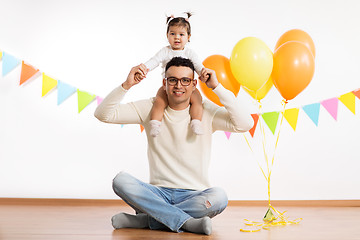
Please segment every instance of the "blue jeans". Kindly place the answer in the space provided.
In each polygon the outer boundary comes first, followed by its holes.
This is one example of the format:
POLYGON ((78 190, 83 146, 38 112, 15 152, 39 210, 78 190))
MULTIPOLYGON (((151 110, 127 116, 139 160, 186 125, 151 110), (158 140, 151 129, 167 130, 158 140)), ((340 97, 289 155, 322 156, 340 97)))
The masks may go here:
POLYGON ((143 182, 124 172, 120 172, 113 180, 113 188, 115 193, 120 197, 138 213, 144 213, 148 215, 149 229, 169 229, 178 233, 183 224, 192 217, 195 218, 201 218, 206 216, 213 217, 220 213, 226 208, 228 201, 227 195, 222 188, 210 188, 203 191, 159 187, 149 184, 143 182))

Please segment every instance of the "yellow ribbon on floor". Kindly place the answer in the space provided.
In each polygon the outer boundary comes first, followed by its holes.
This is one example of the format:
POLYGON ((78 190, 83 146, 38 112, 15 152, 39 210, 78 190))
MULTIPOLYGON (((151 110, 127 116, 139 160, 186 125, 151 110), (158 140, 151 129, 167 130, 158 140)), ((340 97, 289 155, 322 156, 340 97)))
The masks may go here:
MULTIPOLYGON (((266 180, 268 185, 268 203, 269 207, 263 219, 263 222, 259 222, 253 221, 246 219, 244 219, 246 226, 251 226, 255 229, 240 229, 240 231, 245 232, 258 232, 262 229, 269 230, 270 227, 278 226, 282 226, 292 224, 298 224, 303 218, 299 218, 292 220, 290 220, 283 214, 287 211, 281 212, 277 211, 271 204, 270 193, 270 185, 271 175, 275 157, 276 150, 278 145, 279 138, 284 117, 285 108, 288 101, 282 100, 283 109, 279 129, 276 140, 275 145, 273 156, 271 160, 271 167, 270 165, 268 156, 266 152, 265 132, 264 128, 259 116, 259 124, 261 132, 262 138, 262 142, 263 150, 267 168, 267 175, 257 160, 258 165, 266 180)), ((244 133, 243 135, 251 151, 254 153, 248 140, 244 133)), ((259 99, 258 101, 259 105, 259 113, 261 117, 262 105, 259 99)))

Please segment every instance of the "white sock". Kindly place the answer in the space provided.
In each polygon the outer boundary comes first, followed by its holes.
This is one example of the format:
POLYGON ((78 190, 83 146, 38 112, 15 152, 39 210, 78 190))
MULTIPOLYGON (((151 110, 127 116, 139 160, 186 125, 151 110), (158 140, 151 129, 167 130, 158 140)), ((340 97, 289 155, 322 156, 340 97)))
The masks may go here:
POLYGON ((158 136, 161 130, 161 121, 155 120, 150 120, 149 125, 150 123, 150 134, 153 138, 154 137, 158 136))
POLYGON ((135 215, 133 215, 125 213, 120 213, 118 214, 113 216, 111 220, 112 221, 112 225, 115 229, 126 228, 144 228, 148 227, 148 219, 147 215, 143 213, 135 215))
POLYGON ((207 216, 205 216, 205 217, 197 219, 193 218, 191 218, 184 223, 182 227, 185 230, 194 233, 198 233, 203 234, 210 235, 212 231, 212 226, 211 219, 207 216))
POLYGON ((194 120, 191 120, 190 126, 192 130, 196 135, 200 135, 204 134, 204 132, 201 121, 197 119, 192 119, 194 120))

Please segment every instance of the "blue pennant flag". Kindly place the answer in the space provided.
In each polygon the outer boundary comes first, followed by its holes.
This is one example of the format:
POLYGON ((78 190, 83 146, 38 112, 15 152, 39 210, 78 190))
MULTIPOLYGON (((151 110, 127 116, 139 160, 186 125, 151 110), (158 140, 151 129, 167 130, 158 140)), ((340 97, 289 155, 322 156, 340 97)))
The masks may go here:
POLYGON ((10 72, 17 66, 19 65, 21 61, 13 56, 8 54, 5 52, 3 52, 2 63, 2 76, 4 76, 10 72))
POLYGON ((319 115, 320 107, 320 103, 315 103, 307 105, 306 105, 302 107, 305 112, 314 123, 317 127, 318 125, 319 115))
POLYGON ((58 90, 57 104, 59 105, 69 97, 76 92, 77 88, 65 83, 58 80, 57 90, 58 90))

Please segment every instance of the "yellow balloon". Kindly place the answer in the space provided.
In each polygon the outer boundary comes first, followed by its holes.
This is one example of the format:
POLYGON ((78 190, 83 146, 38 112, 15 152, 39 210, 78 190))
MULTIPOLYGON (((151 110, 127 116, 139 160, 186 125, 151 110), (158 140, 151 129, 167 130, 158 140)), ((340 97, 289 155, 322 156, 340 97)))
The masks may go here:
POLYGON ((248 88, 244 87, 243 88, 248 94, 256 100, 261 100, 265 97, 272 87, 273 86, 273 82, 271 78, 271 76, 269 79, 260 89, 256 91, 250 90, 248 88))
POLYGON ((231 54, 230 61, 231 70, 234 76, 239 83, 244 86, 250 90, 255 91, 259 90, 268 80, 271 74, 273 66, 273 55, 271 51, 262 40, 254 37, 248 37, 241 40, 237 43, 233 49, 231 54))

